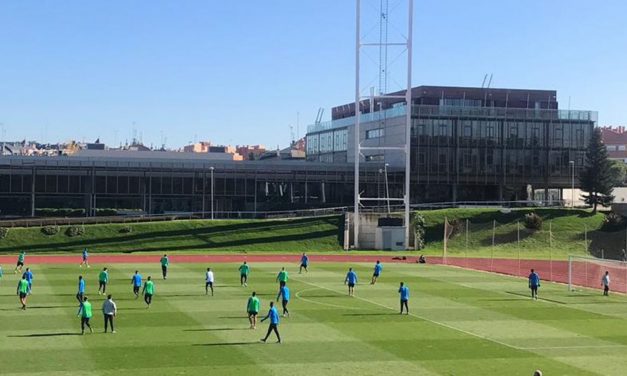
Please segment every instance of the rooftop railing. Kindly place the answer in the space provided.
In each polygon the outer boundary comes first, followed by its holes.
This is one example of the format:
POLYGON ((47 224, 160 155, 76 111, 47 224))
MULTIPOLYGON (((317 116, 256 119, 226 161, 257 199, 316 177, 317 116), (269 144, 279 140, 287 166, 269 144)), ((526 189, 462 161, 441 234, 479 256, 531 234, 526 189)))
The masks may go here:
MULTIPOLYGON (((406 106, 398 106, 385 110, 361 114, 360 118, 360 122, 363 123, 383 120, 385 119, 398 117, 406 115, 406 106)), ((308 126, 308 133, 313 133, 327 130, 340 128, 355 124, 355 116, 318 123, 308 126)))
MULTIPOLYGON (((471 118, 489 118, 525 120, 585 121, 598 122, 598 113, 594 111, 570 110, 536 109, 530 109, 495 107, 451 106, 419 105, 414 105, 412 109, 412 115, 418 117, 432 116, 433 117, 449 117, 453 116, 471 118)), ((406 106, 398 106, 387 110, 370 113, 361 114, 359 122, 364 123, 397 117, 406 116, 406 106)), ((340 119, 328 121, 308 126, 308 133, 314 133, 351 126, 355 123, 355 116, 340 119)))

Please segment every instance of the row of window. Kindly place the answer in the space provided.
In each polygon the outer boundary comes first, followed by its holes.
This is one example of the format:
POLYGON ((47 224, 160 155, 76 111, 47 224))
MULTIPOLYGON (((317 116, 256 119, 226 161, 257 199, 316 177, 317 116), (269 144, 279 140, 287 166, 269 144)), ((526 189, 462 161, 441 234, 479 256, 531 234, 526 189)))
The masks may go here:
POLYGON ((626 145, 611 145, 607 144, 606 147, 608 151, 625 151, 626 149, 626 145))
POLYGON ((510 121, 503 123, 499 121, 467 120, 454 121, 449 119, 416 119, 412 125, 412 136, 417 137, 420 143, 451 144, 454 132, 460 136, 458 138, 461 144, 477 143, 508 144, 521 147, 525 145, 533 146, 547 144, 552 147, 568 147, 585 148, 589 139, 592 126, 588 123, 567 123, 557 122, 553 123, 510 121), (454 131, 457 126, 458 132, 454 131))
POLYGON ((338 129, 340 130, 331 131, 307 136, 306 140, 307 148, 307 154, 312 155, 320 153, 347 151, 348 133, 347 129, 338 129))
POLYGON ((482 102, 481 100, 471 99, 451 99, 443 98, 445 99, 440 99, 439 104, 441 106, 447 106, 468 107, 482 107, 482 102))
POLYGON ((378 129, 367 130, 366 133, 366 139, 371 139, 382 138, 384 135, 384 128, 376 128, 378 129))

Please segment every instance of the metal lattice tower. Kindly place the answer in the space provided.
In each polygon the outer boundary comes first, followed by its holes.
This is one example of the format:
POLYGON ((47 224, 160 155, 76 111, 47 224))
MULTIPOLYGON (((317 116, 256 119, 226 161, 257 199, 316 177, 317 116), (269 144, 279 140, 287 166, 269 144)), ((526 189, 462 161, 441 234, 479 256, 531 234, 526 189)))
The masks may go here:
MULTIPOLYGON (((412 94, 411 90, 412 72, 412 39, 413 17, 413 0, 407 0, 407 34, 399 41, 388 41, 389 9, 388 0, 380 0, 379 23, 379 43, 370 43, 362 41, 362 0, 356 0, 356 30, 355 105, 355 133, 354 140, 355 144, 354 179, 354 247, 359 249, 360 206, 364 201, 390 201, 403 202, 404 208, 405 248, 409 248, 410 206, 410 157, 411 113, 412 94), (383 152, 393 150, 403 152, 405 161, 404 174, 405 180, 403 197, 390 198, 370 197, 361 197, 360 184, 360 159, 364 150, 377 150, 383 152), (385 103, 387 99, 397 100, 403 99, 406 106, 405 145, 396 145, 374 146, 367 147, 361 146, 360 119, 362 99, 370 99, 371 110, 374 102, 385 103), (404 54, 406 59, 405 94, 387 95, 388 75, 388 47, 405 47, 404 54), (379 56, 379 67, 378 74, 379 82, 378 95, 362 96, 363 90, 361 82, 361 55, 364 50, 370 48, 378 48, 379 56)), ((384 119, 382 124, 385 129, 385 119, 384 119)))

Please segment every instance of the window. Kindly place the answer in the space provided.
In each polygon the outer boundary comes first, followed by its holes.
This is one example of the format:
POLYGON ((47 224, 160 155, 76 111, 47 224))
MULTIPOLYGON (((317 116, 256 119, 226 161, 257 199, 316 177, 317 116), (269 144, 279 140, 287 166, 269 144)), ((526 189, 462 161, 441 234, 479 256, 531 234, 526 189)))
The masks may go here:
POLYGON ((472 126, 469 124, 465 124, 463 130, 463 137, 470 138, 472 137, 472 126))
POLYGON ((487 125, 486 130, 486 138, 490 139, 494 139, 495 137, 495 127, 493 123, 489 122, 487 125))
POLYGON ((471 168, 472 166, 472 155, 470 151, 465 151, 463 155, 463 164, 465 168, 471 168))
POLYGON ((518 128, 516 124, 514 123, 509 126, 509 137, 512 138, 517 138, 518 136, 518 128))
POLYGON ((584 147, 584 141, 583 130, 581 129, 577 129, 575 133, 575 137, 576 147, 584 147))
POLYGON ((540 137, 540 130, 539 126, 534 125, 532 129, 532 138, 538 140, 540 137))
POLYGON ((489 149, 486 153, 486 163, 488 166, 492 166, 494 163, 494 153, 493 149, 489 149))
POLYGON ((618 148, 619 151, 625 151, 626 149, 625 145, 619 145, 618 148))
POLYGON ((415 136, 424 135, 426 131, 425 129, 426 127, 424 123, 420 122, 416 122, 412 128, 415 136))
POLYGON ((380 138, 384 136, 384 129, 382 128, 379 128, 375 129, 366 131, 366 139, 371 139, 380 138))
POLYGON ((536 150, 534 150, 532 159, 532 163, 534 167, 536 167, 540 165, 540 152, 536 150))
POLYGON ((441 106, 472 107, 481 107, 482 104, 480 100, 469 99, 465 99, 461 98, 463 99, 440 99, 439 104, 441 106))
POLYGON ((554 130, 554 145, 561 145, 563 140, 563 131, 561 126, 556 126, 554 130))
POLYGON ((318 154, 318 143, 319 135, 315 134, 317 135, 313 135, 307 136, 307 154, 313 155, 314 154, 318 154))
POLYGON ((334 144, 333 151, 337 152, 338 151, 346 151, 347 149, 347 131, 346 129, 342 129, 340 130, 336 130, 333 135, 334 139, 334 144))

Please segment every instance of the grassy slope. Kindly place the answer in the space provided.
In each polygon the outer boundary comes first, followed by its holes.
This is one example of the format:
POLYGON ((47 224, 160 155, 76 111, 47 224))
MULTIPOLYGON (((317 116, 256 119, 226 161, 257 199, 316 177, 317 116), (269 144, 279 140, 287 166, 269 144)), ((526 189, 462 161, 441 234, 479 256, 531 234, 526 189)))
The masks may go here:
POLYGON ((243 252, 241 251, 308 251, 313 249, 321 251, 339 250, 339 216, 284 220, 271 220, 179 221, 132 224, 132 233, 120 233, 120 229, 126 226, 119 224, 95 225, 85 225, 86 232, 83 236, 71 238, 65 235, 65 227, 56 235, 46 236, 37 228, 10 229, 7 238, 0 240, 0 253, 15 252, 22 249, 32 252, 79 252, 84 246, 88 246, 92 252, 126 252, 147 251, 164 252, 181 251, 186 253, 207 250, 243 252))
MULTIPOLYGON (((132 224, 133 233, 120 233, 123 224, 87 225, 85 235, 73 238, 66 236, 63 227, 60 233, 53 236, 44 236, 38 228, 11 229, 7 238, 0 240, 0 253, 15 253, 22 249, 32 252, 79 252, 86 245, 93 252, 174 252, 189 253, 205 251, 236 252, 299 252, 303 251, 314 252, 341 251, 343 221, 337 216, 331 217, 282 220, 181 221, 132 224)), ((525 258, 563 259, 572 254, 586 255, 586 244, 593 255, 600 256, 603 248, 605 257, 620 258, 626 240, 625 231, 605 232, 601 230, 603 214, 592 215, 588 210, 522 209, 505 214, 495 209, 446 209, 422 212, 427 224, 427 248, 420 252, 429 255, 442 255, 443 244, 442 239, 444 218, 460 220, 462 233, 451 238, 448 243, 448 256, 492 257, 525 258), (544 218, 543 230, 533 232, 525 229, 522 223, 524 215, 532 210, 544 218), (496 220, 495 247, 492 246, 492 222, 496 220), (465 219, 469 219, 468 247, 466 246, 465 219), (517 220, 520 224, 520 246, 517 240, 517 220), (584 232, 587 228, 588 243, 584 242, 584 232), (553 236, 549 242, 549 227, 553 236)))
POLYGON ((246 300, 253 289, 261 296, 263 311, 276 292, 275 275, 281 264, 252 264, 250 288, 238 287, 236 264, 215 265, 217 284, 215 297, 205 297, 202 282, 204 265, 174 264, 167 281, 156 280, 156 293, 153 307, 147 311, 142 301, 133 299, 128 280, 136 266, 145 275, 159 275, 159 265, 111 265, 111 291, 118 302, 117 335, 102 334, 102 317, 98 310, 103 298, 94 294, 98 269, 83 270, 95 309, 93 323, 97 333, 80 337, 74 296, 78 268, 74 266, 35 266, 36 279, 29 310, 21 312, 13 295, 16 275, 6 275, 0 286, 0 307, 3 324, 0 328, 0 360, 3 375, 161 375, 210 373, 224 375, 324 375, 349 373, 357 375, 529 375, 538 368, 551 375, 623 375, 627 365, 624 353, 627 343, 627 301, 623 296, 602 297, 596 292, 568 293, 562 285, 544 284, 540 293, 543 300, 535 302, 528 299, 525 280, 435 266, 387 264, 379 284, 370 287, 366 282, 372 265, 353 265, 362 280, 355 298, 347 298, 342 281, 348 264, 314 264, 307 275, 297 275, 295 266, 287 265, 291 275, 292 300, 290 304, 292 316, 281 320, 282 345, 258 343, 268 326, 264 322, 256 331, 248 330, 244 310, 246 300), (404 280, 412 291, 410 316, 398 316, 398 280, 404 280))
POLYGON ((588 231, 588 247, 592 253, 600 257, 600 249, 603 248, 606 257, 617 257, 618 253, 625 243, 625 231, 605 232, 600 230, 605 215, 599 213, 592 215, 589 211, 581 210, 551 209, 521 209, 505 214, 495 209, 444 209, 446 210, 425 211, 421 213, 425 218, 427 227, 426 236, 427 243, 426 254, 441 255, 443 247, 443 225, 445 216, 450 223, 455 219, 460 220, 462 232, 449 240, 447 248, 448 255, 495 257, 518 257, 519 251, 522 258, 564 258, 571 254, 587 254, 584 231, 588 231), (524 215, 533 211, 545 220, 541 231, 530 231, 524 228, 523 221, 524 215), (467 247, 465 231, 465 219, 469 219, 469 234, 467 247), (492 247, 493 221, 496 221, 495 246, 492 247), (520 243, 518 243, 517 222, 520 221, 520 243), (553 238, 549 241, 549 228, 553 238))

